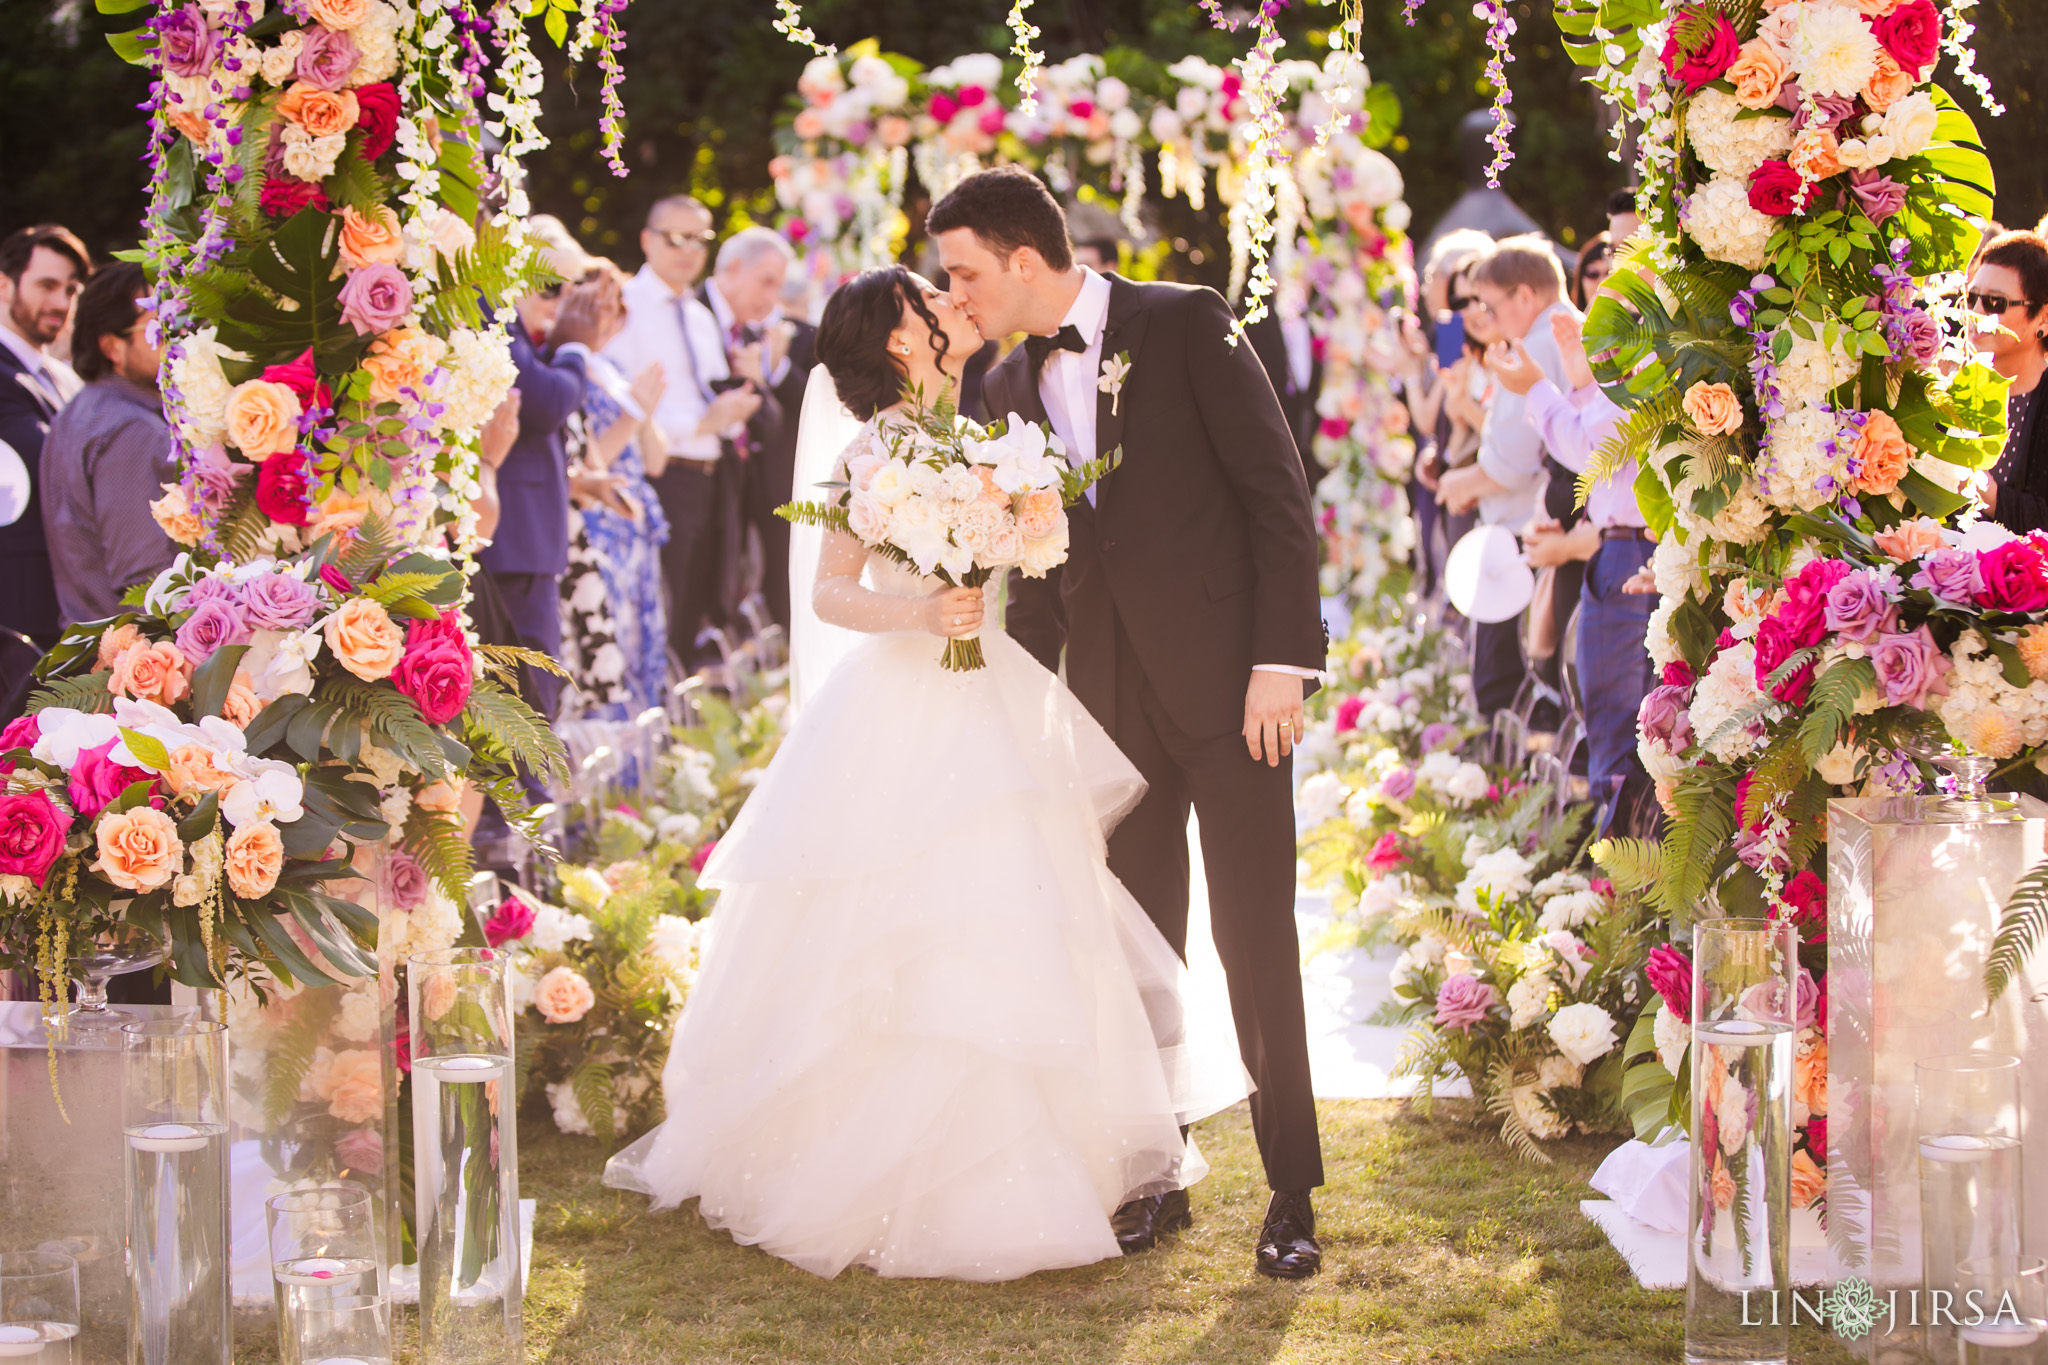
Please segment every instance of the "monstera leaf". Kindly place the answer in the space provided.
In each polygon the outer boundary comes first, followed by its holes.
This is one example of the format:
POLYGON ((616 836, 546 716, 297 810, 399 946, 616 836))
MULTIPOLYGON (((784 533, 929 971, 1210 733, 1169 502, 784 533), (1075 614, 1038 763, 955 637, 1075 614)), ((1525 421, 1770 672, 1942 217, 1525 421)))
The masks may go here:
POLYGON ((346 373, 354 368, 369 342, 341 320, 339 257, 333 215, 310 207, 290 217, 272 236, 249 243, 226 258, 223 270, 210 273, 221 307, 218 337, 223 344, 249 354, 255 366, 288 362, 311 348, 323 373, 346 373))
POLYGON ((1979 241, 1979 230, 1968 218, 1988 219, 1993 213, 1996 179, 1973 121, 1940 86, 1930 86, 1928 91, 1940 111, 1933 144, 1887 172, 1910 188, 1898 219, 1912 245, 1912 269, 1919 275, 1965 269, 1979 241))

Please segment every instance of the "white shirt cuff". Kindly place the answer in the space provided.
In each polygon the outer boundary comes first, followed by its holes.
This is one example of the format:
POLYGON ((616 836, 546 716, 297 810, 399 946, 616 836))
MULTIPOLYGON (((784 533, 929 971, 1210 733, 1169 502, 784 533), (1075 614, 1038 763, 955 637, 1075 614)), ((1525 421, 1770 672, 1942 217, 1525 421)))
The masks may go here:
POLYGON ((1322 676, 1321 671, 1286 665, 1272 664, 1274 665, 1255 665, 1252 671, 1280 673, 1305 679, 1317 679, 1322 676))
POLYGON ((581 356, 587 364, 592 354, 589 347, 583 342, 573 341, 554 348, 552 355, 557 358, 573 354, 581 356))

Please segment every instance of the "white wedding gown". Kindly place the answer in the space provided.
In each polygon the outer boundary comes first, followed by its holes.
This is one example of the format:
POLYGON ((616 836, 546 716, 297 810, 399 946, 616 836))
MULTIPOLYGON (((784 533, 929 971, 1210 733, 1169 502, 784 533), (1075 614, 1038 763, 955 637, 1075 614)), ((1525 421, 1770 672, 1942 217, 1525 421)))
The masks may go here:
POLYGON ((825 621, 867 632, 810 700, 702 877, 721 892, 705 969, 680 1018, 664 1076, 667 1121, 609 1162, 605 1183, 651 1194, 660 1209, 697 1196, 706 1221, 822 1277, 859 1263, 885 1275, 996 1281, 1119 1255, 1108 1217, 1127 1198, 1192 1183, 1207 1169, 1178 1126, 1237 1101, 1249 1088, 1228 1020, 1182 1020, 1179 959, 1105 864, 1105 833, 1143 792, 1135 769, 1065 687, 1002 632, 984 631, 985 669, 962 675, 938 666, 944 642, 919 628, 923 597, 941 585, 874 557, 837 534, 824 547, 816 606, 825 621))

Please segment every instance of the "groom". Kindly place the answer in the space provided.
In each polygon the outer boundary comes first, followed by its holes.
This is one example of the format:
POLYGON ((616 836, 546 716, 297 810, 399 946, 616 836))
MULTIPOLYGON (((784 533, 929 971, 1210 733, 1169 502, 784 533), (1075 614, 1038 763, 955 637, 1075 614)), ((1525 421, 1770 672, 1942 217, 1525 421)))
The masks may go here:
MULTIPOLYGON (((1306 1278, 1320 1266, 1309 1190, 1324 1182, 1306 1043, 1298 942, 1293 915, 1295 852, 1290 753, 1302 726, 1302 701, 1326 656, 1317 589, 1317 543, 1303 468, 1275 394, 1249 345, 1229 345, 1232 317, 1222 297, 1207 288, 1135 283, 1076 265, 1062 209, 1038 180, 1014 166, 973 174, 935 204, 927 222, 956 299, 987 337, 1027 336, 985 379, 985 411, 1049 423, 1076 463, 1122 446, 1123 463, 1071 510, 1071 555, 1055 579, 1026 581, 1010 608, 1010 632, 1055 671, 1064 644, 1068 684, 1149 782, 1147 795, 1110 838, 1109 865, 1185 958, 1190 876, 1186 829, 1190 804, 1199 815, 1215 942, 1225 970, 1243 1057, 1257 1086, 1251 1112, 1272 1195, 1256 1253, 1259 1271, 1278 1278, 1306 1278)), ((1192 1221, 1184 1190, 1124 1206, 1115 1223, 1125 1251, 1141 1251, 1192 1221)))

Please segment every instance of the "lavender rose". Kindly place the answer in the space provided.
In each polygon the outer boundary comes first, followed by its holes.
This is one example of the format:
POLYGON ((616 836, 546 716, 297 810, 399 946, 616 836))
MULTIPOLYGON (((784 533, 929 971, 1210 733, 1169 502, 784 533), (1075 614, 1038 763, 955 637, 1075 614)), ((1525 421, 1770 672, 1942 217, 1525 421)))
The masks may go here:
POLYGON ((1896 625, 1896 611, 1872 575, 1853 571, 1838 581, 1828 594, 1824 617, 1827 628, 1852 641, 1864 642, 1896 625))
POLYGON ((1440 1028, 1456 1028, 1469 1035, 1471 1026, 1485 1020, 1495 1005, 1495 994, 1492 986, 1467 973, 1460 973, 1447 978, 1439 990, 1433 1022, 1440 1028))
POLYGON ((402 849, 393 849, 385 858, 380 879, 381 890, 395 908, 410 913, 425 901, 428 889, 428 877, 421 865, 409 854, 402 849))
POLYGON ((409 282, 396 266, 386 263, 376 263, 351 272, 338 295, 343 307, 342 320, 355 328, 359 335, 374 335, 388 332, 402 323, 412 308, 413 298, 409 282))
POLYGON ((319 605, 319 592, 303 580, 293 575, 270 572, 243 585, 241 592, 244 617, 253 629, 294 630, 305 626, 315 614, 319 605))
POLYGON ((239 590, 225 578, 209 576, 199 579, 188 589, 182 603, 184 610, 195 610, 206 602, 224 602, 239 613, 241 600, 239 590))
POLYGON ((1424 727, 1421 736, 1421 742, 1425 753, 1448 747, 1456 742, 1457 734, 1456 727, 1446 722, 1434 722, 1424 727))
POLYGON ((330 30, 313 24, 304 30, 305 39, 297 59, 295 71, 298 80, 324 91, 339 91, 346 86, 360 58, 360 52, 349 32, 330 30))
POLYGON ((1378 786, 1378 794, 1389 800, 1404 801, 1413 795, 1416 785, 1416 779, 1413 771, 1405 767, 1398 767, 1391 770, 1383 776, 1378 786))
POLYGON ((201 603, 178 630, 175 638, 178 649, 195 666, 204 662, 222 647, 248 643, 251 637, 249 626, 236 606, 227 599, 214 598, 201 603))
POLYGON ((195 5, 187 5, 162 16, 156 25, 159 42, 158 51, 167 71, 180 77, 193 78, 207 75, 221 54, 223 43, 221 33, 209 25, 203 11, 195 5))
POLYGON ((1899 182, 1874 170, 1857 170, 1850 173, 1850 191, 1864 213, 1873 223, 1881 224, 1901 210, 1906 198, 1906 190, 1899 182))
POLYGON ((241 483, 251 472, 252 466, 231 460, 222 445, 216 443, 196 451, 188 465, 193 483, 190 499, 195 510, 214 513, 224 511, 232 502, 241 483))
POLYGON ((1977 554, 1967 549, 1951 547, 1935 551, 1922 561, 1922 566, 1910 581, 1912 586, 1928 592, 1945 602, 1956 605, 1969 605, 1983 589, 1977 554))
POLYGON ((1888 705, 1908 705, 1923 710, 1929 694, 1945 695, 1947 691, 1945 677, 1950 665, 1924 624, 1913 632, 1881 634, 1870 648, 1870 657, 1888 705))
POLYGON ((1672 754, 1679 754, 1693 743, 1694 736, 1687 706, 1687 688, 1665 685, 1652 689, 1640 703, 1638 715, 1638 732, 1642 737, 1653 741, 1672 754))
POLYGON ((1904 353, 1919 363, 1925 364, 1933 362, 1940 352, 1943 340, 1940 324, 1925 310, 1914 308, 1905 311, 1898 316, 1897 325, 1904 353))

